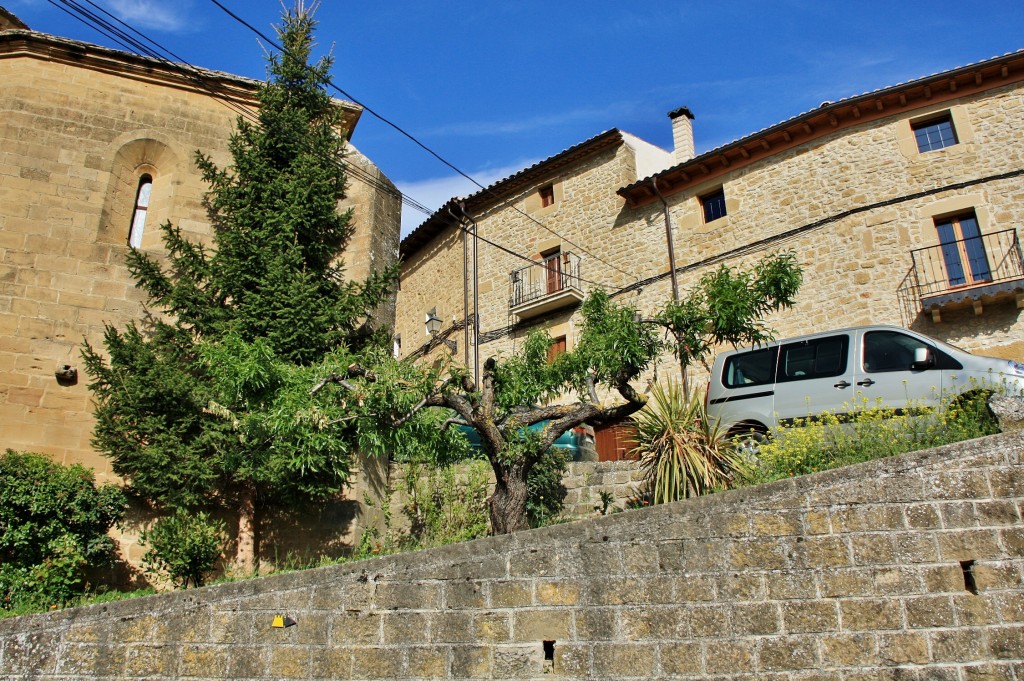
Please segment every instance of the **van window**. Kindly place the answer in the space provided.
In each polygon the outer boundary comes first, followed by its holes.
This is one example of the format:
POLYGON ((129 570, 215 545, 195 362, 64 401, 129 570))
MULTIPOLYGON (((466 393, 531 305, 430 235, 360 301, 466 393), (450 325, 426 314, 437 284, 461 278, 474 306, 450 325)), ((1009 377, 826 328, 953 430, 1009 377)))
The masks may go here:
POLYGON ((778 382, 830 377, 843 374, 846 370, 849 340, 846 334, 803 341, 782 346, 778 382))
POLYGON ((762 385, 774 382, 775 365, 778 347, 773 347, 738 354, 728 358, 725 363, 723 381, 725 386, 731 388, 762 385))
POLYGON ((911 371, 915 350, 919 348, 929 348, 933 353, 937 354, 931 346, 913 337, 894 331, 871 331, 864 334, 864 350, 863 369, 869 373, 876 373, 896 371, 911 371))

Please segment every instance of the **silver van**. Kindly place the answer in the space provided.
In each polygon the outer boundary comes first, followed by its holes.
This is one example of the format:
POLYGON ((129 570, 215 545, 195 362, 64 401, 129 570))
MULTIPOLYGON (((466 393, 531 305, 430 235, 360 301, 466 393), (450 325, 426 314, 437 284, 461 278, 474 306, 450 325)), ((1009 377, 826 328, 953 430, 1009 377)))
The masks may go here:
POLYGON ((828 411, 840 416, 862 400, 898 409, 910 403, 919 406, 937 405, 944 395, 954 395, 976 388, 1002 386, 1012 394, 1024 394, 1024 363, 974 355, 927 336, 893 326, 876 325, 842 329, 772 342, 758 347, 721 353, 716 357, 708 387, 706 412, 731 434, 754 433, 756 438, 778 425, 828 411))

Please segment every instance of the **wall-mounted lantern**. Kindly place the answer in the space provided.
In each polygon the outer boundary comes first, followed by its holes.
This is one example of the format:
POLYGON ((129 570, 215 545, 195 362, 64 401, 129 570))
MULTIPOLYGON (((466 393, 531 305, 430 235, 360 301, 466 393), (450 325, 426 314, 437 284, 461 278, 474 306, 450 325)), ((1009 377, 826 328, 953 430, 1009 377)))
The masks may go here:
POLYGON ((426 314, 425 324, 428 335, 435 336, 440 330, 443 323, 440 317, 437 316, 436 309, 432 309, 426 314))

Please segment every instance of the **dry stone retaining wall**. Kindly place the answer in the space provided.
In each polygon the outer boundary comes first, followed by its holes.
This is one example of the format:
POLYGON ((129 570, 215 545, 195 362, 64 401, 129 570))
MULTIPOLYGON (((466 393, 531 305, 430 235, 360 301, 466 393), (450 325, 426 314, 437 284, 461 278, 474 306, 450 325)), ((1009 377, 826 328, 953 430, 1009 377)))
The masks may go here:
POLYGON ((208 588, 0 622, 0 679, 327 679, 841 679, 848 681, 883 679, 1024 679, 1024 474, 1024 435, 1008 434, 684 502, 436 549, 208 588), (295 626, 272 627, 278 614, 295 626))

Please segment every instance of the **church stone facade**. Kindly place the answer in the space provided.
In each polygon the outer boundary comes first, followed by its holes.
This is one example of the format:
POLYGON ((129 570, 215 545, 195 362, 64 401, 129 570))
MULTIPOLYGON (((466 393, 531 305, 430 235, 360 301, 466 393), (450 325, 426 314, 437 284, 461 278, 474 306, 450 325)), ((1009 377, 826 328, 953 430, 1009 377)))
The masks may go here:
MULTIPOLYGON (((92 423, 90 397, 80 355, 83 340, 100 347, 105 324, 121 327, 142 317, 144 299, 123 264, 132 238, 142 249, 159 253, 162 248, 158 226, 170 220, 195 240, 210 242, 210 227, 201 201, 206 188, 193 161, 198 149, 222 166, 230 164, 227 143, 240 111, 253 110, 258 83, 232 75, 184 67, 33 31, 0 7, 0 243, 0 447, 43 452, 64 463, 82 463, 95 469, 100 480, 112 476, 108 462, 90 447, 92 423), (137 201, 147 193, 145 224, 139 225, 137 201)), ((348 277, 357 278, 395 261, 398 242, 400 194, 370 161, 350 146, 346 162, 357 168, 363 181, 350 177, 346 206, 354 208, 356 232, 346 256, 348 277)), ((339 102, 345 113, 345 135, 351 135, 362 111, 356 104, 339 102)))

